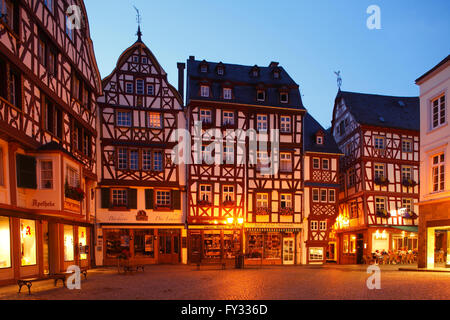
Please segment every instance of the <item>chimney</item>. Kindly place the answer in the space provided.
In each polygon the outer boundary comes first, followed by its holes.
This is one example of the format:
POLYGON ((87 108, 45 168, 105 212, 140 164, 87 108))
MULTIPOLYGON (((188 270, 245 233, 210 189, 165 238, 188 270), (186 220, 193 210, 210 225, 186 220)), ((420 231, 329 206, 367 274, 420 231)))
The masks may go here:
POLYGON ((269 66, 271 68, 273 68, 278 67, 279 63, 277 62, 271 62, 269 66))
POLYGON ((195 59, 195 56, 189 56, 189 60, 192 61, 196 60, 195 59))
POLYGON ((183 102, 184 100, 184 71, 186 66, 185 63, 177 63, 178 71, 178 88, 179 94, 181 95, 183 102))

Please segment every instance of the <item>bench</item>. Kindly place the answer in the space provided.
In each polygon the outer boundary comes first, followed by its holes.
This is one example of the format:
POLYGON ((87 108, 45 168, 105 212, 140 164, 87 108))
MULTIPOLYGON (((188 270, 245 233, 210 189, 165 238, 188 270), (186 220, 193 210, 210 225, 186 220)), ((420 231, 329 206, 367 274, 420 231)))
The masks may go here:
POLYGON ((57 282, 60 280, 62 281, 64 288, 65 286, 65 282, 67 275, 63 274, 55 274, 57 275, 53 275, 40 278, 36 278, 20 279, 17 282, 17 283, 19 287, 19 292, 20 294, 23 286, 24 286, 28 287, 29 295, 31 295, 31 288, 33 284, 33 283, 51 280, 54 280, 54 285, 57 286, 57 282))
POLYGON ((131 261, 127 259, 119 258, 118 261, 118 272, 120 275, 122 269, 124 274, 125 274, 128 272, 137 272, 140 270, 143 272, 145 272, 145 265, 131 261))
POLYGON ((223 271, 224 270, 226 269, 226 261, 221 259, 217 261, 211 260, 199 260, 197 263, 197 270, 200 270, 201 265, 220 265, 223 271))

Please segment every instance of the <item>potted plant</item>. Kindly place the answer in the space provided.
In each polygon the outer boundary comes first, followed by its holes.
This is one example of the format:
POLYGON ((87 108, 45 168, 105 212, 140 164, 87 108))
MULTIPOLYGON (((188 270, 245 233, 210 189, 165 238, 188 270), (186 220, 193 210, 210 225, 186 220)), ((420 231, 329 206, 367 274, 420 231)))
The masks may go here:
POLYGON ((417 182, 413 181, 415 180, 409 179, 404 179, 402 182, 403 186, 408 187, 413 187, 417 186, 417 182))
POLYGON ((280 213, 280 215, 285 216, 292 216, 294 214, 294 210, 292 208, 284 207, 285 208, 281 208, 280 213))
POLYGON ((256 209, 256 215, 269 215, 270 211, 269 212, 269 208, 265 207, 260 207, 256 209))
POLYGON ((389 184, 390 183, 388 179, 386 177, 382 176, 377 176, 379 177, 376 177, 374 181, 376 185, 385 186, 389 184))
POLYGON ((198 205, 203 206, 211 206, 211 202, 208 200, 199 200, 198 203, 198 205))
POLYGON ((414 212, 410 210, 408 210, 404 212, 403 217, 405 219, 417 219, 418 217, 418 215, 414 212))
POLYGON ((377 210, 376 213, 377 216, 383 218, 389 219, 391 216, 389 212, 387 210, 383 209, 384 210, 377 210))
POLYGON ((66 180, 65 187, 65 197, 73 200, 81 202, 84 199, 85 195, 84 191, 79 187, 81 186, 74 187, 70 186, 66 180))
POLYGON ((235 201, 231 200, 226 200, 223 202, 223 206, 226 207, 231 207, 235 206, 235 201))

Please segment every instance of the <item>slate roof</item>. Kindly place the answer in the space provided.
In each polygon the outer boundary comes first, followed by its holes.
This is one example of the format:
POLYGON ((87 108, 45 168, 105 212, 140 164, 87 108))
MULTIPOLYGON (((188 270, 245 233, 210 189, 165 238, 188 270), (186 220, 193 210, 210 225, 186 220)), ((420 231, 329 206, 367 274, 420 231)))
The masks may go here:
POLYGON ((420 131, 420 101, 419 97, 398 97, 340 91, 337 96, 337 99, 344 98, 345 104, 357 122, 361 124, 383 127, 420 131))
POLYGON ((331 130, 325 130, 308 112, 304 118, 304 149, 306 152, 310 152, 342 154, 331 133, 331 130), (316 143, 316 133, 321 129, 324 133, 324 144, 320 145, 316 143))
POLYGON ((187 105, 193 100, 215 101, 225 103, 233 103, 296 109, 304 110, 299 88, 295 82, 289 75, 284 68, 277 65, 270 67, 259 67, 259 77, 254 77, 250 75, 254 66, 245 66, 241 65, 211 62, 206 62, 208 65, 208 72, 203 74, 200 70, 200 65, 205 61, 199 61, 192 57, 187 62, 187 105), (200 96, 200 86, 202 81, 208 81, 212 83, 211 88, 212 97, 206 98, 200 96), (231 85, 234 97, 230 100, 225 100, 221 98, 222 92, 223 85, 231 85), (289 99, 288 103, 280 103, 279 100, 280 89, 285 88, 289 90, 289 99), (266 100, 262 102, 256 100, 258 85, 262 85, 266 91, 266 100), (219 76, 215 70, 220 63, 224 68, 224 74, 219 76), (274 79, 272 73, 276 67, 280 73, 280 79, 274 79))

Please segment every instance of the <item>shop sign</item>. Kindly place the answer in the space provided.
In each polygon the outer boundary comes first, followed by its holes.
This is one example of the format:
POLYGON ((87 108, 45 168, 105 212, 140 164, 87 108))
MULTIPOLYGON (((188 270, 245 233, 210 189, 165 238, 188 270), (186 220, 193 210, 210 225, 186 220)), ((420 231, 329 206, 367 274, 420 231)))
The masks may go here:
POLYGON ((32 202, 32 207, 41 208, 52 208, 56 206, 56 204, 54 202, 50 201, 40 201, 36 199, 33 199, 32 202))
POLYGON ((288 223, 246 223, 245 226, 246 229, 254 228, 258 228, 277 229, 300 229, 303 227, 302 224, 288 223))
POLYGON ((139 212, 135 215, 131 214, 128 212, 99 212, 97 215, 98 220, 103 222, 116 223, 131 223, 135 222, 160 224, 183 223, 182 214, 181 212, 148 212, 141 210, 144 212, 139 212))
POLYGON ((138 212, 136 216, 136 221, 148 221, 148 217, 146 212, 143 210, 142 210, 138 212))
POLYGON ((67 210, 77 212, 79 212, 81 207, 79 203, 70 202, 66 200, 64 202, 64 209, 67 210))

